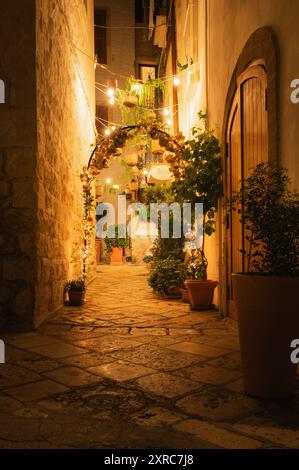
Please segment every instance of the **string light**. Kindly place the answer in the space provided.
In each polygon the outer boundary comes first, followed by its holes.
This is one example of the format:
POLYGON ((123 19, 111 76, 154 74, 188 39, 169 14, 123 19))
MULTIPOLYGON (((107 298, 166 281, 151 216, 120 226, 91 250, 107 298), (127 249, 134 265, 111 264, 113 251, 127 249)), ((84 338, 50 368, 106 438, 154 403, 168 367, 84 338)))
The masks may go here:
POLYGON ((132 87, 133 90, 137 92, 139 92, 141 89, 141 85, 139 83, 135 83, 132 87))
POLYGON ((111 178, 107 178, 106 181, 107 184, 111 184, 111 178))
POLYGON ((109 136, 111 133, 110 129, 106 128, 108 129, 105 129, 104 134, 107 136, 109 136))
POLYGON ((180 81, 181 82, 179 77, 175 76, 177 77, 174 77, 173 83, 175 87, 176 85, 176 87, 180 85, 180 81))
POLYGON ((108 101, 110 105, 114 105, 115 101, 115 97, 113 96, 111 96, 108 101))
POLYGON ((163 115, 165 116, 169 116, 170 112, 168 108, 164 108, 163 111, 163 115))
POLYGON ((172 125, 172 120, 171 119, 167 119, 166 122, 167 125, 170 126, 172 125))
POLYGON ((115 89, 110 87, 109 89, 108 87, 107 94, 109 97, 114 97, 115 93, 115 89))

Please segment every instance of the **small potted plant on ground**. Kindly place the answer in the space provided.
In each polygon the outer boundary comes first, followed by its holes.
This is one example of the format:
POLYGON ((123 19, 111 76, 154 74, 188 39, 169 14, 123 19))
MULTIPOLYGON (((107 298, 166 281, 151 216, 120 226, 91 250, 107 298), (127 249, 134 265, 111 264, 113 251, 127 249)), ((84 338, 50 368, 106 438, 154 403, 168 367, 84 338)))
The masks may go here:
POLYGON ((207 280, 207 260, 202 250, 198 249, 194 249, 190 254, 191 257, 187 264, 191 274, 191 279, 187 279, 185 282, 185 286, 188 291, 191 305, 191 309, 196 310, 204 310, 213 308, 213 302, 214 290, 218 283, 217 281, 207 280))
POLYGON ((158 295, 167 298, 180 298, 179 288, 183 287, 184 283, 188 276, 188 269, 181 260, 177 260, 170 258, 159 260, 150 270, 150 275, 148 280, 149 284, 158 295))
POLYGON ((292 339, 299 338, 299 322, 298 303, 299 281, 299 194, 289 190, 289 179, 285 170, 269 163, 260 163, 243 183, 241 189, 230 201, 230 207, 240 212, 245 238, 243 253, 247 262, 247 273, 233 274, 233 286, 237 312, 245 391, 252 395, 265 398, 281 398, 289 396, 295 388, 296 366, 290 359, 292 339))
POLYGON ((193 205, 197 203, 202 203, 202 228, 194 227, 198 234, 201 232, 201 237, 197 236, 198 240, 196 249, 191 251, 191 262, 195 263, 197 267, 191 268, 193 278, 184 284, 188 290, 191 302, 192 308, 196 308, 205 309, 214 307, 212 303, 215 288, 219 282, 207 279, 207 270, 208 262, 205 253, 205 236, 211 236, 215 231, 215 217, 219 199, 223 194, 223 189, 220 151, 219 143, 212 130, 207 129, 206 122, 206 116, 199 112, 199 118, 204 124, 204 128, 198 127, 193 127, 192 132, 193 138, 185 142, 181 156, 181 160, 176 160, 174 164, 180 168, 180 171, 173 167, 173 172, 176 178, 172 185, 172 189, 178 202, 188 202, 193 205))
POLYGON ((74 280, 68 281, 65 287, 65 293, 67 293, 69 298, 69 305, 72 306, 79 306, 83 304, 85 293, 85 283, 83 279, 76 279, 78 280, 74 280))
POLYGON ((116 225, 111 225, 108 230, 108 233, 104 240, 106 245, 105 249, 106 253, 110 254, 110 264, 121 264, 123 260, 123 249, 129 247, 130 241, 127 233, 126 226, 116 225))

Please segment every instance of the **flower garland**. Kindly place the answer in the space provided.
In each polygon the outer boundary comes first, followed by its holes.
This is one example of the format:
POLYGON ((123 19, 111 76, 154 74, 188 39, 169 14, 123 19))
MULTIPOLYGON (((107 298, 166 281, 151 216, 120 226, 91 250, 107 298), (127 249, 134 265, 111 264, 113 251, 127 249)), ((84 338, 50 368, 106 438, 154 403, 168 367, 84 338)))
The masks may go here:
POLYGON ((94 262, 95 219, 94 212, 94 198, 92 194, 92 183, 101 170, 108 167, 111 157, 116 154, 119 148, 123 148, 127 140, 131 139, 138 134, 147 135, 154 140, 158 140, 160 146, 165 148, 167 152, 166 160, 175 178, 180 176, 181 157, 184 146, 184 137, 180 134, 176 137, 171 136, 163 130, 161 124, 156 120, 153 116, 141 121, 136 125, 117 128, 108 136, 99 138, 96 146, 91 155, 88 165, 83 167, 81 177, 83 194, 84 214, 82 222, 82 245, 80 248, 80 257, 82 273, 82 278, 85 282, 94 262))

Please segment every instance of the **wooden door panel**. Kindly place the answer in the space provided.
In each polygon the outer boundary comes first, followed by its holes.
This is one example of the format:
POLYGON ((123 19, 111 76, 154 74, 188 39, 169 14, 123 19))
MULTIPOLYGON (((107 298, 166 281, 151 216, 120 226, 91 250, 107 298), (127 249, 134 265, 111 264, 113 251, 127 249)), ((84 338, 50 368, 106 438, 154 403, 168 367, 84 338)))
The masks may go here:
MULTIPOLYGON (((259 163, 268 160, 268 127, 267 104, 267 76, 263 67, 259 65, 248 67, 238 78, 238 89, 231 110, 227 132, 228 163, 227 168, 227 190, 228 196, 239 190, 242 181, 247 178, 255 166, 259 163)), ((247 260, 241 252, 247 246, 246 235, 239 221, 240 215, 234 210, 230 216, 227 252, 228 259, 227 268, 227 280, 229 287, 228 311, 231 316, 235 317, 234 298, 231 282, 231 273, 247 271, 247 260)))

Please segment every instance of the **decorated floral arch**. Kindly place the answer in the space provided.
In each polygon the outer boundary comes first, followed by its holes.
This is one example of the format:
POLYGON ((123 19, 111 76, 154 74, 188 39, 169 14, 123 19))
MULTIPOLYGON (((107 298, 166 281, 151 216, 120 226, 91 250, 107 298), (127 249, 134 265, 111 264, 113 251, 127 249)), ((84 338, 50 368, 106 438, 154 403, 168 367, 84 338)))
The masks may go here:
POLYGON ((184 139, 182 135, 174 137, 164 131, 161 125, 153 117, 133 125, 116 128, 109 136, 99 137, 96 145, 89 159, 88 165, 83 167, 81 177, 83 193, 84 213, 82 224, 83 233, 82 236, 82 245, 80 249, 80 255, 83 281, 85 280, 92 264, 94 259, 95 218, 94 198, 92 192, 92 183, 96 177, 100 174, 101 170, 108 167, 111 159, 117 152, 119 148, 123 148, 127 141, 139 135, 147 135, 153 140, 157 140, 160 146, 164 148, 168 152, 166 159, 174 176, 178 178, 180 171, 180 166, 181 156, 184 145, 184 139))

